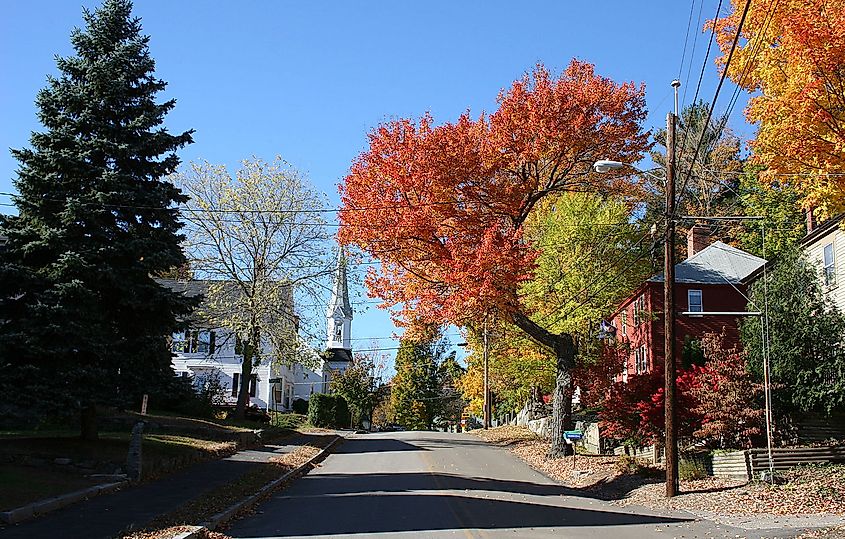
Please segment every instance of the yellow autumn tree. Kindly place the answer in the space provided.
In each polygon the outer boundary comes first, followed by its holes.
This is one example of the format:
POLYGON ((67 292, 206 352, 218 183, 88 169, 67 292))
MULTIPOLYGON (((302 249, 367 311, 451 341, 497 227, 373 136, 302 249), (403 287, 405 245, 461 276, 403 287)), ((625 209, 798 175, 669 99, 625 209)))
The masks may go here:
MULTIPOLYGON (((838 212, 845 208, 845 0, 782 0, 778 2, 751 2, 741 29, 739 42, 728 67, 728 75, 735 83, 754 94, 745 110, 747 119, 759 126, 756 138, 751 144, 755 160, 768 168, 761 174, 765 181, 791 182, 802 193, 805 207, 819 207, 825 213, 838 212)), ((717 61, 724 67, 747 3, 743 0, 732 0, 733 10, 729 15, 716 21, 716 36, 723 54, 717 61)))

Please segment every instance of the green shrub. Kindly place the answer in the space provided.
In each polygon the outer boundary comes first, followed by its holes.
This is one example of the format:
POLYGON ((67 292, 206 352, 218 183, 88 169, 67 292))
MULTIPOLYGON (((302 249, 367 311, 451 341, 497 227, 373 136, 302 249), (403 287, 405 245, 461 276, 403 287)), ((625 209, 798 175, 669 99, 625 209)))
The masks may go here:
POLYGON ((646 460, 628 455, 621 455, 615 464, 616 471, 623 475, 640 475, 648 477, 655 477, 660 475, 662 471, 650 465, 646 460))
POLYGON ((308 413, 309 404, 308 401, 300 398, 295 398, 292 403, 292 411, 297 414, 303 415, 307 415, 308 413))
POLYGON ((348 406, 344 398, 338 395, 315 394, 310 397, 308 408, 308 421, 316 427, 325 428, 348 428, 350 424, 351 418, 348 406))
POLYGON ((271 414, 273 417, 271 424, 275 427, 292 430, 305 426, 307 421, 306 415, 294 413, 282 413, 274 412, 271 414))
POLYGON ((334 414, 336 427, 341 428, 350 428, 352 419, 350 409, 345 399, 341 395, 336 395, 334 414))
POLYGON ((706 464, 702 458, 693 456, 681 458, 680 457, 678 465, 678 475, 681 480, 698 480, 707 478, 709 475, 707 471, 706 464))

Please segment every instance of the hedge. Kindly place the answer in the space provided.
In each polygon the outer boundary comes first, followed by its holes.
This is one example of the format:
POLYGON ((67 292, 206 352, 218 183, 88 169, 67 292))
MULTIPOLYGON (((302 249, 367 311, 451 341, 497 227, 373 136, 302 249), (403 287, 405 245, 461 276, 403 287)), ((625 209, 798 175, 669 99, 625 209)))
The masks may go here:
POLYGON ((351 418, 348 406, 344 398, 340 395, 318 394, 312 394, 309 400, 308 409, 308 418, 309 422, 316 427, 325 428, 347 428, 350 426, 351 418))
POLYGON ((308 414, 309 405, 307 400, 300 398, 295 398, 292 403, 292 411, 298 414, 304 415, 308 414))

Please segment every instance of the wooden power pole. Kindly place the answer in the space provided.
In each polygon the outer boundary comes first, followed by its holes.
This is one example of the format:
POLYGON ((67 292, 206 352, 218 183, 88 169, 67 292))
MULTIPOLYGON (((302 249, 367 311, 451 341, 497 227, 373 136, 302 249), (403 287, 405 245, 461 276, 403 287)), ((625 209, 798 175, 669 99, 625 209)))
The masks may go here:
POLYGON ((491 396, 489 380, 489 359, 488 326, 487 317, 485 316, 483 331, 483 429, 489 429, 491 425, 491 396))
POLYGON ((675 279, 675 259, 674 255, 675 235, 675 114, 670 112, 667 116, 667 137, 665 205, 666 209, 664 288, 664 349, 665 391, 665 451, 666 473, 666 497, 674 497, 679 491, 678 474, 678 449, 676 415, 675 311, 674 291, 675 279))

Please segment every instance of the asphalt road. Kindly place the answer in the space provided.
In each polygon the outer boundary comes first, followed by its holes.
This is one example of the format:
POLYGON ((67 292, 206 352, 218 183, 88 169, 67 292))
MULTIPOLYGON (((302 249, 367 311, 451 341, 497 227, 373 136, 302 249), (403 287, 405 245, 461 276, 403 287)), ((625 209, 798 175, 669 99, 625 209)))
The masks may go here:
POLYGON ((630 538, 726 537, 733 538, 772 537, 777 535, 731 528, 693 519, 690 514, 657 512, 642 508, 620 507, 598 500, 580 496, 535 471, 504 449, 485 444, 473 435, 430 432, 402 432, 352 436, 319 467, 259 506, 256 513, 234 523, 226 533, 237 538, 312 537, 459 537, 560 538, 564 537, 625 539, 630 538))

